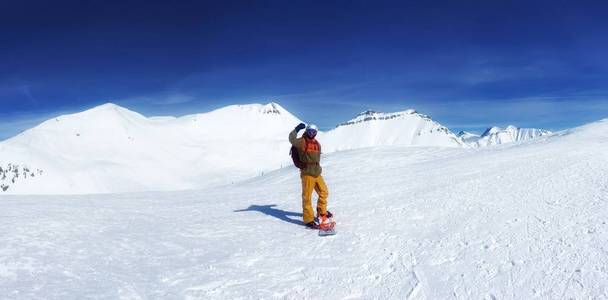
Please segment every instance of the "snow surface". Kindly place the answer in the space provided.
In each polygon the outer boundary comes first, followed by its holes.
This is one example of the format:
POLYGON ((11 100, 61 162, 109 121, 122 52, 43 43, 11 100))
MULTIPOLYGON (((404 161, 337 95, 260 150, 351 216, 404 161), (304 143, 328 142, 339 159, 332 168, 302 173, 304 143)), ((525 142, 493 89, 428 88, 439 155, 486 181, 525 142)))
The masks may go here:
POLYGON ((0 196, 0 298, 5 299, 260 299, 608 299, 608 226, 606 219, 608 192, 608 119, 526 143, 474 149, 409 147, 378 147, 333 153, 323 157, 324 174, 330 190, 329 206, 338 221, 336 236, 319 238, 315 231, 304 229, 300 222, 300 184, 297 170, 291 166, 241 183, 196 191, 68 196, 0 196))

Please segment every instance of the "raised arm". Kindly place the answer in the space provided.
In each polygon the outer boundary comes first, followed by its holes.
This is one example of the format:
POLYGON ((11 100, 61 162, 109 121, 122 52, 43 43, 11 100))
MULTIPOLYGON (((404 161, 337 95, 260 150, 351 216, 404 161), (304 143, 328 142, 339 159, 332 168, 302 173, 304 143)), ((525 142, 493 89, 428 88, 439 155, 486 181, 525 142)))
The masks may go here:
POLYGON ((295 146, 299 145, 297 137, 297 133, 301 130, 307 126, 301 122, 299 125, 295 127, 293 131, 290 132, 289 136, 289 140, 292 145, 295 146))

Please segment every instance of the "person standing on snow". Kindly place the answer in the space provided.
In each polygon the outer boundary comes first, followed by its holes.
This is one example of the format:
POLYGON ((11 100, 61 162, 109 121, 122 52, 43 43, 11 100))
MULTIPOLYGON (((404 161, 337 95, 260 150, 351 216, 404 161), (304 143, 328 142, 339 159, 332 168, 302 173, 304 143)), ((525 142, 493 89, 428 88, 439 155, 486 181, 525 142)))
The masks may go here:
POLYGON ((301 122, 289 135, 289 141, 297 150, 299 158, 304 165, 301 169, 302 199, 303 217, 303 221, 306 226, 310 228, 319 228, 319 224, 332 217, 331 212, 327 211, 327 204, 328 190, 325 181, 321 175, 322 169, 320 165, 321 146, 315 138, 318 130, 317 126, 313 124, 306 125, 301 122), (312 193, 314 189, 318 195, 317 208, 317 223, 315 220, 311 203, 312 193), (298 131, 307 128, 301 138, 297 138, 298 131))

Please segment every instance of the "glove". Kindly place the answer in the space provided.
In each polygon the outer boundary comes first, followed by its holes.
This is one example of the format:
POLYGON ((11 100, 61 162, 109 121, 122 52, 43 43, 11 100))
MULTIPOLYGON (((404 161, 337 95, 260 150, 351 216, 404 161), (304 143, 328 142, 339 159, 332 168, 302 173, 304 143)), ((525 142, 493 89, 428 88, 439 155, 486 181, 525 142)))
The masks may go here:
POLYGON ((298 132, 306 127, 307 126, 303 123, 300 123, 299 125, 295 127, 296 132, 298 132))

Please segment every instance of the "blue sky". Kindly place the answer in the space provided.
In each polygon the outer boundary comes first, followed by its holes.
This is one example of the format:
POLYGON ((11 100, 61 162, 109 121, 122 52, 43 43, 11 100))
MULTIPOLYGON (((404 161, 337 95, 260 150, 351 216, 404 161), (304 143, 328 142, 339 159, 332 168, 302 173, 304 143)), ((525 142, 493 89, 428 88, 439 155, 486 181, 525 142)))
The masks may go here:
POLYGON ((78 111, 107 102, 113 102, 146 115, 181 115, 209 110, 231 104, 276 101, 301 118, 328 129, 364 110, 395 111, 414 107, 455 131, 463 129, 479 132, 491 125, 505 126, 509 124, 558 130, 608 117, 608 19, 603 15, 608 8, 604 1, 203 1, 189 2, 117 1, 14 1, 0 4, 0 139, 6 138, 55 115, 78 111))

